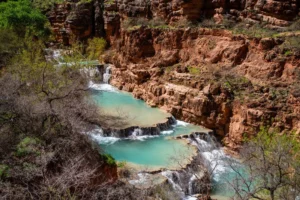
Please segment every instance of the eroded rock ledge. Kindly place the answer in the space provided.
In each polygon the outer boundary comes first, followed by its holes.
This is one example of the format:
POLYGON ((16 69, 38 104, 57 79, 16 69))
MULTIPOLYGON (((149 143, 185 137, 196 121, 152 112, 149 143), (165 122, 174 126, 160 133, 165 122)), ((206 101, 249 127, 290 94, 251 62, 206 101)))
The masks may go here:
POLYGON ((134 126, 122 129, 115 129, 113 128, 103 129, 103 133, 105 137, 111 136, 121 138, 126 138, 132 136, 133 136, 134 133, 138 135, 134 135, 134 136, 153 135, 160 135, 162 131, 169 130, 171 129, 173 124, 176 124, 176 119, 173 117, 168 117, 165 122, 159 123, 154 126, 150 127, 144 127, 134 126))
POLYGON ((135 97, 145 100, 149 105, 160 107, 168 111, 176 118, 216 130, 217 134, 224 138, 224 143, 234 149, 241 143, 244 134, 254 134, 261 125, 268 125, 279 128, 280 131, 291 130, 300 131, 300 101, 297 86, 299 82, 299 54, 287 57, 282 55, 278 46, 283 42, 281 38, 268 38, 258 39, 232 35, 229 31, 198 28, 167 30, 151 29, 143 27, 136 30, 122 32, 120 39, 105 58, 106 62, 114 64, 111 84, 123 90, 133 93, 135 97))

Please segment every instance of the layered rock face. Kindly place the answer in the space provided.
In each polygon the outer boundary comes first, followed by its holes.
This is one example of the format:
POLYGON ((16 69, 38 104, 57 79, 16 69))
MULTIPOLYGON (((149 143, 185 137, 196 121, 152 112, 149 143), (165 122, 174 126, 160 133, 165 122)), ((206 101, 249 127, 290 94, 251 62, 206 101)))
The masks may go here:
POLYGON ((96 0, 89 2, 82 2, 78 0, 66 0, 64 3, 55 5, 53 9, 47 13, 49 19, 54 32, 56 36, 56 41, 67 45, 76 39, 83 40, 93 36, 97 36, 104 37, 106 31, 106 37, 108 41, 112 42, 120 36, 121 30, 121 24, 129 18, 159 19, 171 24, 180 21, 184 24, 185 20, 197 21, 201 21, 206 18, 214 18, 215 22, 221 22, 225 16, 230 19, 237 21, 247 21, 250 23, 263 22, 275 26, 286 26, 299 15, 300 4, 299 0, 279 0, 281 1, 270 0, 266 1, 262 0, 257 1, 251 0, 238 1, 236 0, 232 1, 218 0, 220 1, 206 0, 96 0))
POLYGON ((260 125, 268 125, 279 128, 280 131, 293 130, 300 132, 300 90, 299 86, 300 78, 299 53, 285 57, 284 53, 290 53, 278 47, 283 43, 283 38, 268 38, 258 39, 232 35, 231 31, 196 28, 155 28, 150 29, 143 25, 144 20, 159 19, 170 25, 181 21, 185 23, 185 19, 193 21, 200 21, 204 18, 212 18, 217 22, 222 21, 224 17, 237 21, 244 21, 248 23, 265 22, 270 26, 286 26, 299 15, 300 0, 269 0, 265 1, 259 0, 230 1, 194 0, 103 0, 96 0, 88 3, 67 2, 57 6, 48 14, 58 41, 68 44, 72 42, 72 35, 79 39, 83 40, 95 35, 102 36, 105 29, 105 36, 112 46, 105 58, 106 62, 115 64, 111 83, 119 88, 133 93, 136 97, 144 100, 150 105, 164 108, 170 112, 177 118, 213 129, 222 137, 228 146, 235 148, 241 143, 244 134, 252 134, 258 131, 260 125), (129 19, 141 20, 141 25, 130 30, 123 27, 129 19))
POLYGON ((51 24, 52 29, 54 33, 56 41, 65 45, 68 45, 77 40, 85 40, 93 36, 103 37, 104 35, 103 6, 102 0, 97 0, 89 2, 83 3, 78 0, 73 1, 69 0, 61 4, 55 4, 53 9, 48 12, 47 16, 51 24))
POLYGON ((219 22, 223 20, 224 16, 237 21, 247 20, 250 23, 261 22, 265 22, 271 25, 278 26, 284 26, 289 25, 292 20, 299 16, 299 1, 295 0, 282 0, 278 1, 272 0, 267 1, 263 0, 253 1, 255 0, 248 0, 240 1, 236 0, 230 1, 220 0, 218 1, 208 0, 134 0, 105 0, 104 3, 104 18, 107 30, 109 30, 109 37, 114 33, 120 33, 112 27, 119 27, 123 20, 125 20, 130 17, 142 17, 150 19, 153 18, 160 18, 170 23, 185 19, 196 21, 200 21, 208 17, 214 17, 215 21, 219 22))
POLYGON ((300 62, 298 56, 284 57, 279 53, 278 45, 282 43, 281 39, 252 39, 240 36, 233 36, 230 32, 223 30, 197 29, 187 29, 167 30, 142 28, 128 32, 122 32, 121 37, 115 47, 115 52, 111 52, 105 57, 106 61, 115 65, 113 71, 111 83, 119 88, 133 93, 135 97, 145 100, 149 105, 161 107, 172 113, 177 118, 216 130, 217 134, 225 138, 224 143, 236 149, 241 142, 244 134, 254 134, 261 125, 268 125, 279 128, 280 131, 289 130, 300 131, 300 98, 298 85, 300 80, 299 73, 300 62))

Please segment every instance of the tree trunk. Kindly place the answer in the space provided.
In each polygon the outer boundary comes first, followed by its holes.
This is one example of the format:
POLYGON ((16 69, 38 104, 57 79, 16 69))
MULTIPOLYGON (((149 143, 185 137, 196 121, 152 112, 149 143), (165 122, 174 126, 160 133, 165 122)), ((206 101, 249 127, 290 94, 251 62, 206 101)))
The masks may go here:
POLYGON ((270 192, 271 200, 272 200, 276 199, 274 197, 274 190, 271 190, 270 192))

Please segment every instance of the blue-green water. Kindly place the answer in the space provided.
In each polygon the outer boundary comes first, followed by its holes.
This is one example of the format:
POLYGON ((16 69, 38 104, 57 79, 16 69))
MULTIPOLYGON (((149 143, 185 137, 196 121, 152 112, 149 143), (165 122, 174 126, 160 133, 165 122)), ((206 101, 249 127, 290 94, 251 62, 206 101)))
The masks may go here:
MULTIPOLYGON (((94 134, 93 137, 98 141, 105 152, 110 154, 117 160, 130 162, 135 164, 151 166, 167 167, 174 164, 171 161, 171 157, 177 155, 177 157, 181 155, 186 159, 190 157, 195 151, 195 149, 179 141, 174 140, 173 136, 184 134, 188 134, 194 131, 208 131, 200 126, 195 126, 184 122, 178 121, 178 123, 174 126, 172 130, 162 132, 162 135, 158 136, 139 136, 128 139, 121 140, 116 138, 108 137, 103 137, 98 134, 94 134)), ((166 121, 166 118, 170 116, 169 114, 158 109, 149 107, 145 102, 134 98, 128 93, 117 91, 110 86, 103 84, 103 87, 98 90, 93 90, 92 96, 98 105, 109 114, 122 116, 123 112, 125 116, 124 117, 129 120, 127 124, 141 126, 149 126, 166 121)))
POLYGON ((161 123, 167 120, 167 117, 170 117, 170 114, 164 112, 157 108, 152 108, 146 105, 144 101, 136 99, 131 95, 127 93, 118 91, 108 90, 101 91, 99 90, 94 90, 92 95, 97 104, 102 108, 102 111, 109 115, 120 117, 126 120, 127 126, 138 126, 143 127, 152 126, 158 123, 161 123))
POLYGON ((105 152, 111 154, 116 160, 121 161, 125 161, 137 164, 149 166, 168 167, 174 166, 174 163, 171 158, 175 156, 178 158, 187 159, 195 152, 194 148, 176 140, 172 139, 172 137, 177 135, 189 133, 189 131, 194 130, 200 130, 201 128, 190 125, 180 123, 173 127, 175 128, 171 131, 167 131, 161 132, 165 135, 157 136, 138 136, 130 139, 122 140, 114 138, 105 138, 98 135, 94 135, 94 138, 98 141, 105 152))
MULTIPOLYGON (((105 152, 112 155, 117 161, 124 161, 144 166, 153 167, 177 167, 172 159, 174 157, 179 158, 183 164, 185 159, 189 159, 196 151, 193 147, 174 139, 174 136, 191 133, 195 131, 209 131, 202 127, 189 124, 181 121, 177 121, 177 124, 173 126, 172 130, 162 132, 162 135, 158 136, 133 136, 132 138, 122 139, 111 137, 103 137, 96 131, 101 132, 101 130, 95 130, 94 135, 92 133, 93 139, 97 141, 105 152)), ((111 86, 106 84, 102 84, 101 87, 93 87, 92 97, 100 107, 108 113, 114 115, 118 115, 127 119, 130 125, 147 126, 162 122, 170 115, 156 108, 152 108, 146 105, 143 101, 135 99, 128 93, 122 92, 117 90, 111 86), (124 111, 125 115, 121 115, 124 111)), ((217 157, 224 157, 225 155, 221 149, 210 149, 210 144, 204 141, 199 140, 200 148, 203 156, 209 161, 212 168, 215 168, 213 184, 213 191, 212 195, 218 199, 227 199, 233 195, 233 192, 225 180, 233 180, 234 176, 234 173, 226 168, 225 164, 219 161, 215 163, 214 158, 217 157)))

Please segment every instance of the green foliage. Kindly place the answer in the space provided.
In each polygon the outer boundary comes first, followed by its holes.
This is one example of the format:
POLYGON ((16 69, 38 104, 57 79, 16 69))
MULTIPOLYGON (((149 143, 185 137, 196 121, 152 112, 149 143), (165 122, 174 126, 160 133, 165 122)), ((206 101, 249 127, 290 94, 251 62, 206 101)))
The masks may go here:
POLYGON ((290 37, 286 37, 284 43, 279 47, 282 49, 286 50, 284 56, 288 51, 288 55, 291 55, 292 53, 291 49, 292 50, 299 50, 300 48, 300 36, 294 36, 290 37))
POLYGON ((17 1, 9 0, 6 2, 0 2, 0 28, 13 29, 17 34, 24 37, 26 33, 33 34, 40 36, 45 36, 49 34, 49 30, 45 28, 45 24, 47 20, 46 16, 42 14, 39 10, 33 7, 31 1, 27 0, 21 0, 17 1))
POLYGON ((199 75, 201 71, 199 67, 193 66, 188 66, 188 70, 190 74, 197 75, 199 75))
POLYGON ((287 26, 287 31, 300 31, 300 18, 299 18, 293 22, 288 28, 287 26))
POLYGON ((91 0, 80 0, 79 3, 91 3, 93 1, 91 0))
POLYGON ((247 27, 245 23, 240 23, 235 26, 234 27, 232 31, 235 34, 242 34, 247 35, 251 37, 256 37, 260 38, 269 37, 273 37, 277 32, 273 30, 266 28, 261 24, 258 24, 250 25, 247 27))
POLYGON ((120 161, 122 162, 118 162, 117 167, 120 168, 124 168, 127 164, 127 162, 125 161, 120 161))
POLYGON ((165 72, 168 73, 172 72, 175 68, 175 65, 171 66, 169 66, 165 68, 165 72))
POLYGON ((9 166, 7 165, 0 164, 0 179, 3 178, 7 177, 8 176, 9 166))
POLYGON ((175 28, 169 25, 162 19, 158 17, 156 18, 152 18, 154 19, 149 20, 145 18, 129 18, 125 20, 122 24, 122 28, 128 31, 132 31, 138 29, 142 26, 145 26, 149 28, 158 29, 168 29, 175 28))
MULTIPOLYGON (((300 144, 298 141, 297 135, 294 132, 282 134, 275 130, 273 131, 269 131, 267 127, 261 127, 260 130, 257 135, 253 138, 249 138, 248 142, 249 142, 256 145, 260 145, 264 146, 264 148, 268 156, 269 155, 274 154, 277 150, 278 146, 276 145, 280 144, 282 149, 281 150, 285 149, 289 149, 288 153, 300 159, 300 153, 299 155, 300 149, 300 144)), ((271 156, 270 159, 274 159, 271 156)))
POLYGON ((48 1, 42 0, 34 0, 32 1, 34 6, 35 7, 43 11, 46 11, 50 9, 54 6, 54 4, 62 3, 65 1, 63 0, 46 0, 48 1))
POLYGON ((241 177, 244 184, 254 184, 247 190, 239 191, 240 186, 236 188, 240 195, 243 193, 247 195, 252 194, 258 197, 257 199, 282 199, 282 197, 289 197, 285 199, 294 199, 294 195, 298 194, 291 191, 299 192, 300 168, 300 145, 298 136, 294 132, 286 133, 280 133, 276 130, 271 130, 266 127, 262 127, 256 136, 245 139, 246 144, 241 151, 241 156, 244 161, 243 163, 249 173, 249 178, 241 177))
POLYGON ((109 5, 115 3, 115 0, 107 0, 103 3, 109 5))
POLYGON ((102 157, 108 165, 115 166, 117 166, 115 159, 109 154, 102 154, 102 157))
POLYGON ((289 56, 293 54, 292 51, 288 50, 286 51, 285 51, 284 55, 287 56, 289 56))
POLYGON ((22 46, 22 43, 15 33, 11 30, 7 29, 0 29, 0 68, 3 66, 7 65, 7 64, 12 57, 19 51, 22 46))
POLYGON ((37 154, 38 155, 40 154, 38 150, 37 152, 37 144, 38 146, 41 142, 40 140, 36 138, 26 137, 17 145, 17 148, 16 155, 20 157, 33 153, 37 154))
POLYGON ((107 44, 105 39, 103 38, 93 38, 88 40, 88 44, 87 51, 88 59, 92 60, 99 59, 100 55, 103 54, 104 51, 107 44))

